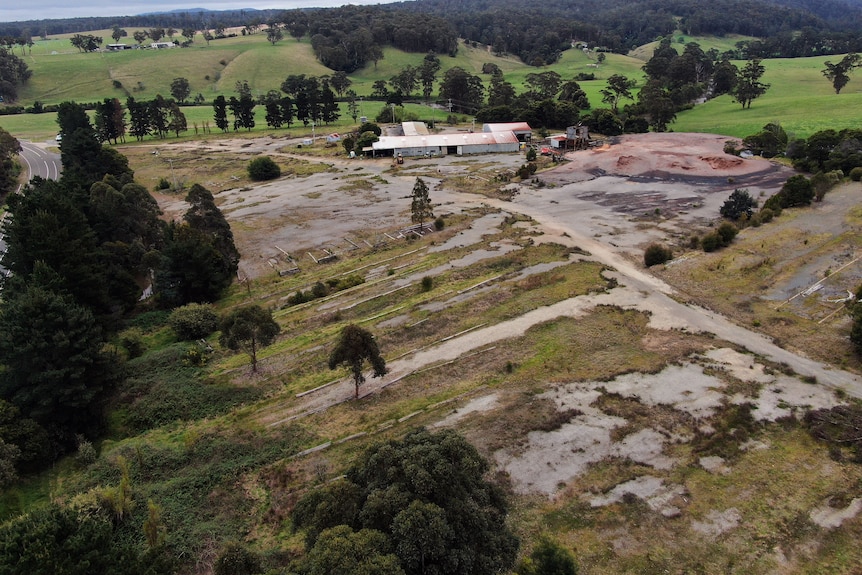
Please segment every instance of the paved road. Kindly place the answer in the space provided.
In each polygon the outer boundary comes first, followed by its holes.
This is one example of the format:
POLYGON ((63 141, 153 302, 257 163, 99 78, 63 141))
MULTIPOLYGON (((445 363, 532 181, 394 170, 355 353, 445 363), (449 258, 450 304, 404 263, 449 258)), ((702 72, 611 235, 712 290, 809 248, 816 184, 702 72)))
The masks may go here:
MULTIPOLYGON (((46 149, 52 143, 39 144, 35 144, 28 141, 20 141, 22 150, 19 154, 19 159, 27 174, 27 182, 37 175, 45 179, 58 179, 62 168, 60 157, 58 153, 51 152, 46 149)), ((0 235, 0 259, 7 249, 2 235, 0 235)), ((0 266, 0 276, 6 275, 6 270, 0 266)), ((0 214, 0 223, 2 218, 6 214, 0 214)), ((0 230, 2 230, 2 224, 0 224, 0 230)))
POLYGON ((19 155, 19 159, 28 172, 28 181, 38 175, 44 179, 58 179, 61 171, 60 154, 51 152, 46 149, 47 144, 36 144, 26 141, 21 141, 22 151, 19 155))

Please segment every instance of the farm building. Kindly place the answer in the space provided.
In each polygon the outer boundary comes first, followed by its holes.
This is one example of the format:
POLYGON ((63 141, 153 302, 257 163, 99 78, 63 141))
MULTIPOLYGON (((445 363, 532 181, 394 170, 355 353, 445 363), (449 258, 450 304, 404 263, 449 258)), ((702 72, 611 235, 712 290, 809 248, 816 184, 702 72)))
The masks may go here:
POLYGON ((110 51, 120 51, 130 49, 133 47, 127 44, 119 43, 107 44, 106 49, 110 51))
POLYGON ((510 123, 489 123, 483 124, 482 133, 512 132, 515 134, 519 141, 526 142, 531 141, 532 135, 532 129, 528 123, 524 122, 514 122, 510 123))
POLYGON ((507 132, 475 133, 458 133, 396 136, 382 136, 378 141, 373 143, 371 151, 375 157, 390 156, 416 157, 421 156, 463 155, 493 153, 518 152, 520 143, 518 139, 512 131, 507 132))

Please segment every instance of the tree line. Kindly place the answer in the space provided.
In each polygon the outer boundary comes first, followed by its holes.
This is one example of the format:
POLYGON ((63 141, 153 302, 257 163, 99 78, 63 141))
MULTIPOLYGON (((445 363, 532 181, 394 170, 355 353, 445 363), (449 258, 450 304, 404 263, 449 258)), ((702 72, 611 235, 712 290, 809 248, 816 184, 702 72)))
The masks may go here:
POLYGON ((26 441, 42 440, 37 450, 0 431, 0 442, 15 444, 20 453, 12 461, 22 470, 39 467, 75 446, 75 435, 93 436, 101 430, 103 402, 121 377, 115 352, 106 344, 141 298, 141 285, 151 280, 155 306, 172 308, 191 302, 213 302, 233 280, 239 259, 229 224, 215 205, 212 194, 200 185, 192 186, 186 197, 189 207, 181 221, 165 222, 152 195, 136 181, 125 157, 112 148, 104 147, 82 106, 67 101, 59 106, 58 121, 63 138, 60 144, 63 175, 57 182, 34 177, 21 194, 10 195, 2 233, 8 247, 0 262, 12 274, 3 280, 0 317, 0 406, 20 421, 40 431, 26 441))

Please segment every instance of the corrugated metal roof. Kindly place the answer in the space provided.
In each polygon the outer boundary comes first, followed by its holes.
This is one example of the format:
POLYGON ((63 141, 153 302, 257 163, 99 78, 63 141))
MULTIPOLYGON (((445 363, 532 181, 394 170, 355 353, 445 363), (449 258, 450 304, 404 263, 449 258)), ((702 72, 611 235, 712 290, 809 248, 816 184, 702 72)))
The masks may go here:
POLYGON ((483 132, 505 132, 509 131, 516 132, 529 132, 533 130, 527 122, 514 122, 510 123, 491 123, 483 124, 483 132))
POLYGON ((420 136, 382 136, 378 141, 373 143, 373 149, 378 150, 402 148, 435 147, 442 147, 466 145, 481 145, 511 143, 518 143, 518 139, 513 132, 509 132, 432 134, 420 136))
POLYGON ((427 125, 423 122, 417 122, 402 122, 402 129, 405 135, 409 136, 416 135, 428 135, 429 133, 427 125))

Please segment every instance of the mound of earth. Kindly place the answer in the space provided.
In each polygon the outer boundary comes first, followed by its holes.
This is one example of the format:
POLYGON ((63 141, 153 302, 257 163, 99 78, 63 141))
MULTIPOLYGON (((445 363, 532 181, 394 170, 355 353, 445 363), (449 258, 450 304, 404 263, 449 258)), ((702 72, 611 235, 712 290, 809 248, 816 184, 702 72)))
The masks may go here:
POLYGON ((627 135, 612 139, 609 144, 587 151, 577 151, 566 156, 571 161, 543 177, 547 180, 562 183, 587 180, 600 176, 645 177, 675 180, 693 178, 699 179, 720 178, 725 182, 729 179, 773 172, 775 165, 760 158, 744 159, 724 152, 724 144, 733 138, 721 135, 678 133, 648 133, 627 135))

